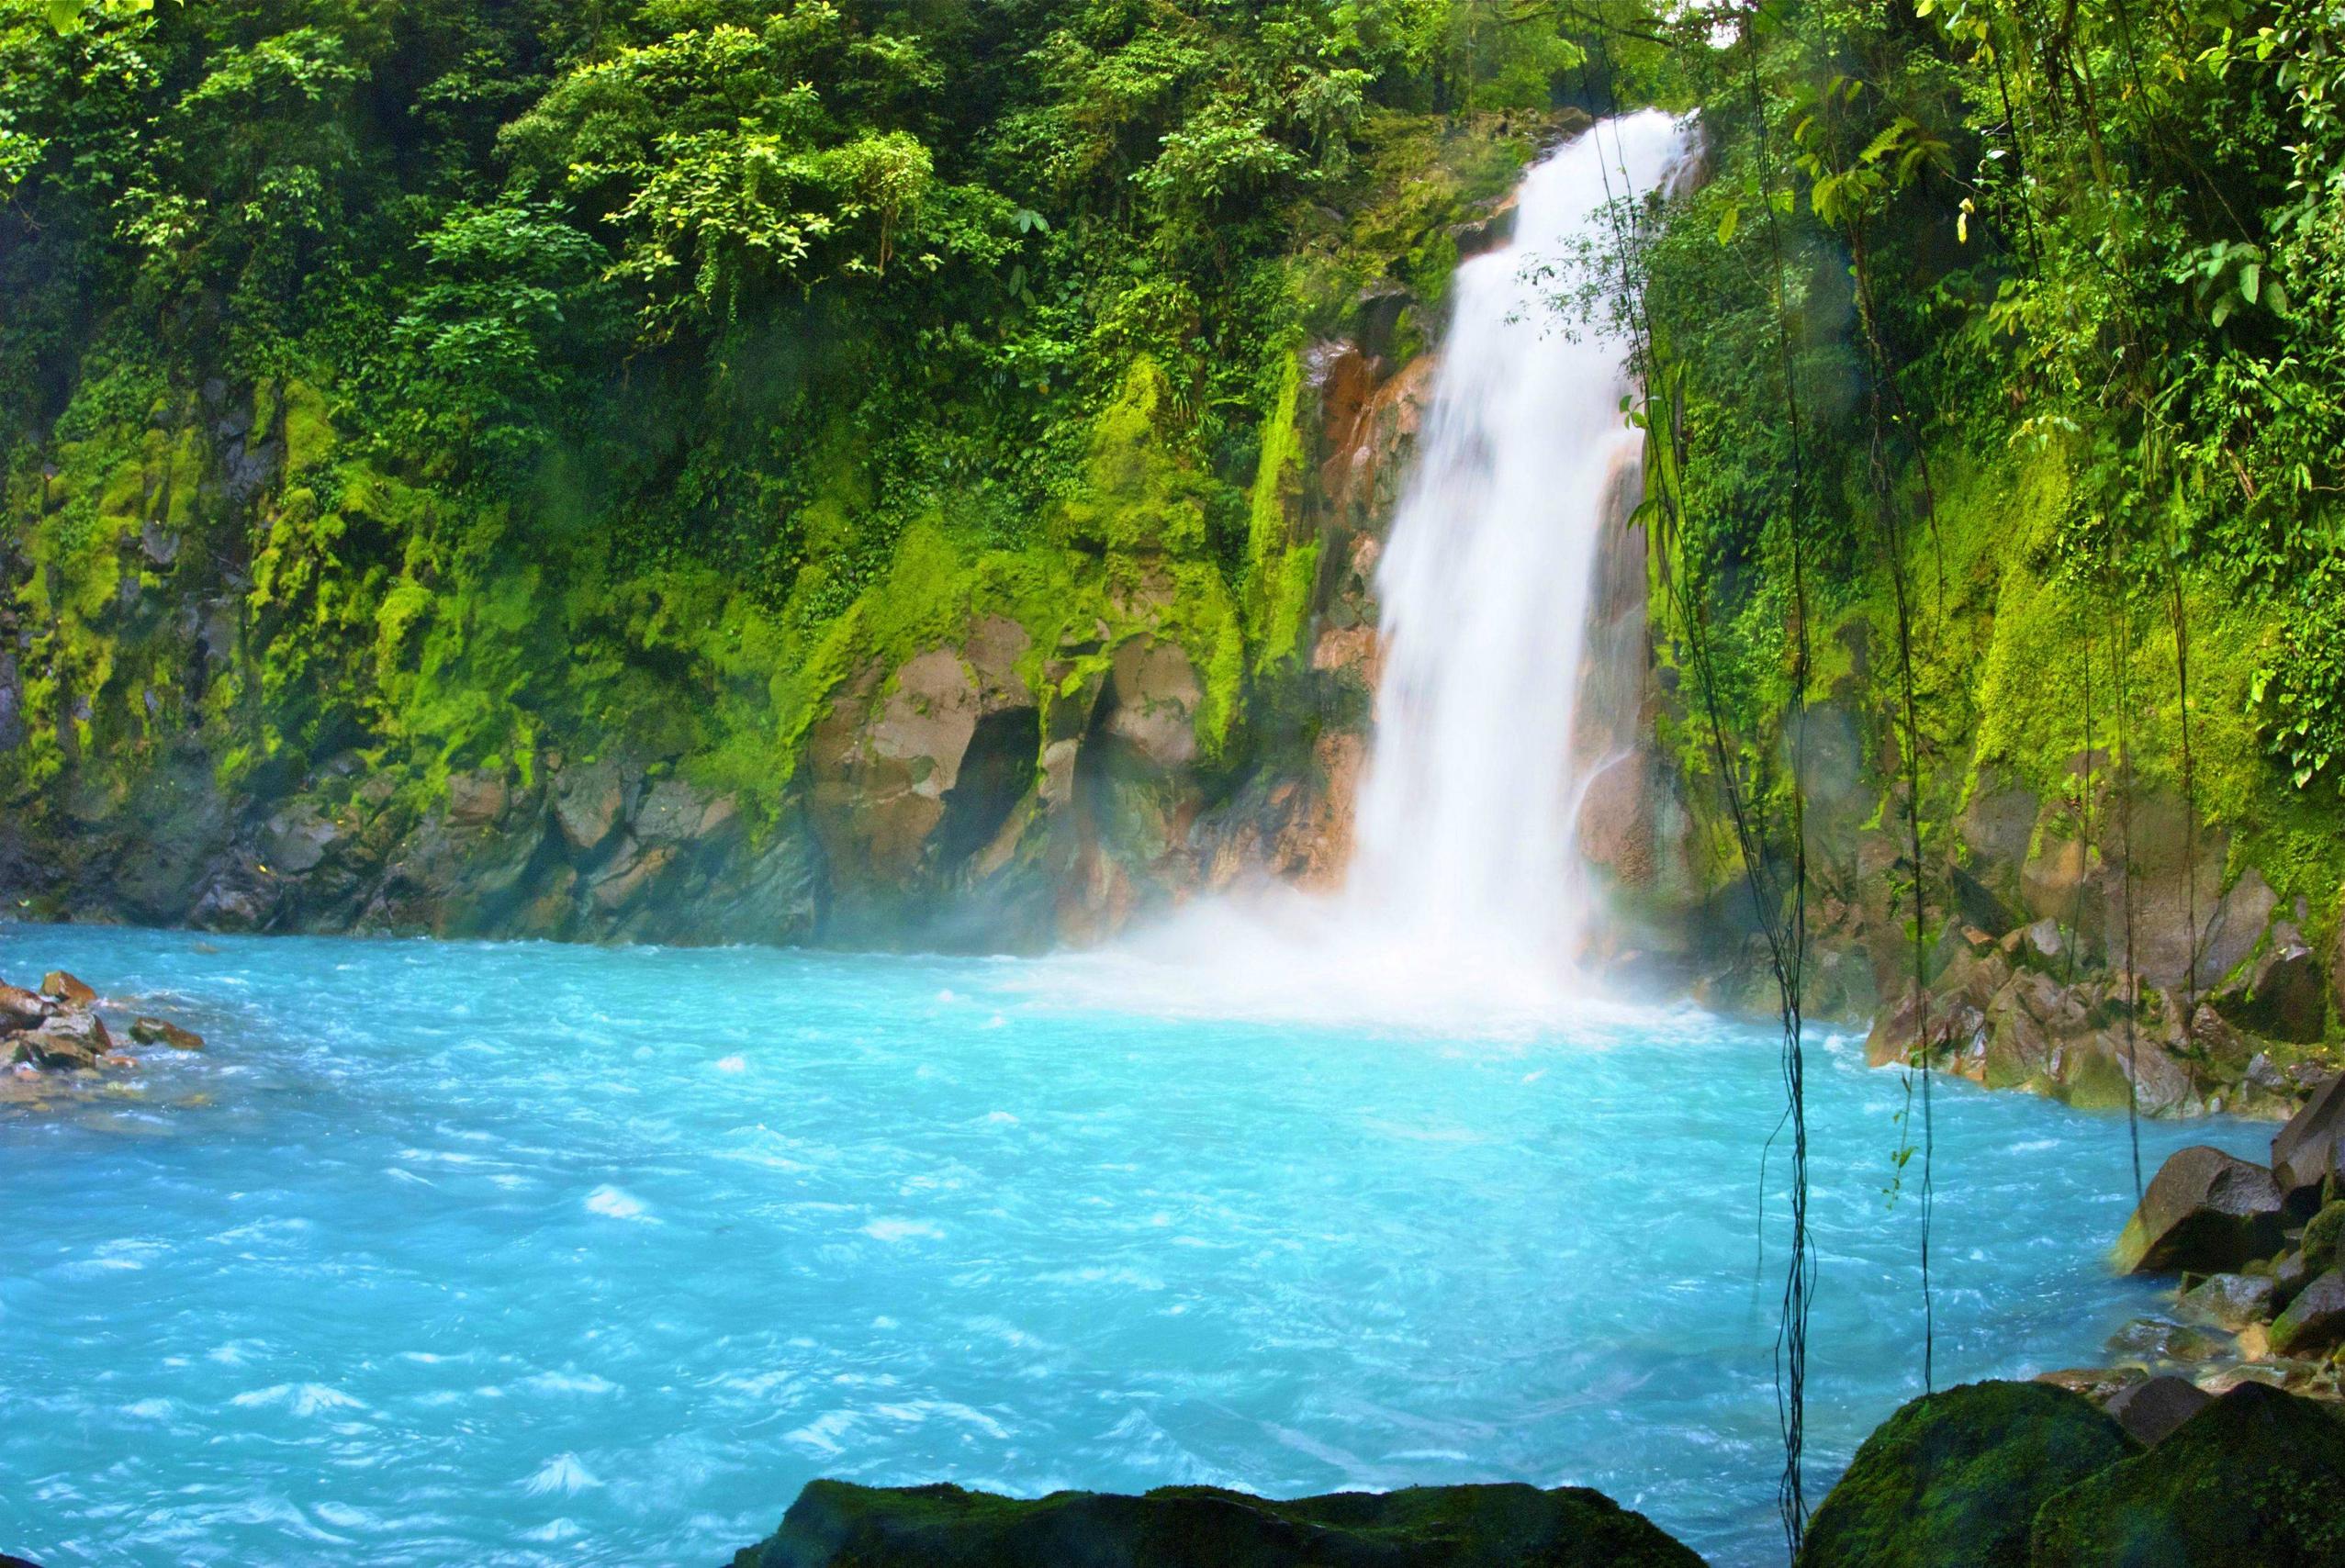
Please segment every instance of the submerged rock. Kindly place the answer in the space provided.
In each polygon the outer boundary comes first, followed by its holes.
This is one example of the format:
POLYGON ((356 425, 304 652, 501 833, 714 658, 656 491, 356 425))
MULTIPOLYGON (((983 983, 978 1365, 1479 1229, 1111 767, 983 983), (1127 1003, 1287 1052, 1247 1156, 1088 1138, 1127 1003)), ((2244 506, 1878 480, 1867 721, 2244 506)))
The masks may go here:
POLYGON ((2154 1177, 2114 1250, 2114 1261, 2121 1272, 2163 1273, 2185 1271, 2210 1273, 2237 1270, 2250 1261, 2272 1256, 2283 1246, 2283 1203, 2271 1172, 2208 1146, 2194 1146, 2171 1156, 2154 1177))
POLYGON ((142 1015, 134 1019, 130 1030, 131 1038, 139 1044, 162 1044, 175 1049, 191 1051, 202 1049, 205 1042, 200 1035, 167 1021, 150 1016, 142 1015))
POLYGON ((2116 1421, 2081 1395, 2046 1383, 1988 1382, 1958 1387, 1912 1401, 1868 1437, 1812 1520, 1798 1568, 2025 1568, 2030 1521, 2044 1500, 2140 1450, 2116 1421))
POLYGON ((1642 1517, 1592 1490, 1508 1484, 1421 1487, 1389 1493, 1341 1493, 1281 1502, 1209 1487, 1166 1487, 1138 1496, 1066 1491, 1032 1500, 1008 1498, 946 1484, 880 1489, 819 1479, 806 1485, 773 1537, 735 1555, 735 1568, 1700 1568, 1701 1559, 1642 1517))
POLYGON ((2345 1511, 2336 1505, 2345 1486, 2345 1426, 2315 1404, 2253 1382, 2230 1389, 2148 1453, 2113 1465, 2048 1500, 2035 1518, 2030 1562, 2036 1568, 2106 1568, 2112 1564, 2153 1564, 2161 1568, 2316 1568, 2345 1562, 2345 1511))

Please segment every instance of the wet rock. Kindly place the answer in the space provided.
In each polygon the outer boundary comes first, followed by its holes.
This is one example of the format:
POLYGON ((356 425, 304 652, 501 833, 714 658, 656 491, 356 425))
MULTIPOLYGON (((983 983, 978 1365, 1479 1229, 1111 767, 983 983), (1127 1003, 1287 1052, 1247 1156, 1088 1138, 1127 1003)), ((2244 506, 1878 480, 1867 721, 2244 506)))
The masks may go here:
POLYGON ((2252 1260, 2271 1257, 2283 1243, 2283 1204, 2270 1172, 2208 1146, 2194 1146, 2171 1156, 2150 1183, 2113 1252, 2119 1271, 2139 1273, 2234 1271, 2252 1260))
POLYGON ((2274 1137, 2272 1147, 2273 1177, 2281 1190, 2292 1199, 2318 1193, 2324 1182, 2345 1170, 2345 1074, 2339 1074, 2324 1084, 2274 1137))
POLYGON ((1196 715, 1204 693, 1187 653, 1176 643, 1146 638, 1125 643, 1115 654, 1109 687, 1113 706, 1105 727, 1155 766, 1170 770, 1185 767, 1197 756, 1196 715))
POLYGON ((2107 1568, 2115 1563, 2163 1568, 2311 1568, 2345 1562, 2345 1511, 2335 1505, 2345 1484, 2345 1427, 2313 1403, 2258 1383, 2244 1383, 2229 1390, 2145 1454, 2115 1463, 2047 1500, 2035 1517, 2029 1561, 2036 1568, 2107 1568))
POLYGON ((2119 1392, 2145 1382, 2149 1374, 2138 1366, 2066 1369, 2040 1373, 2034 1381, 2062 1388, 2092 1400, 2096 1405, 2104 1405, 2119 1392))
POLYGON ((620 822, 625 800, 624 779, 617 763, 605 757, 590 764, 565 769, 554 782, 554 814, 557 829, 571 850, 578 855, 589 855, 608 842, 620 822))
POLYGON ((737 808, 730 796, 707 796, 681 779, 665 778, 649 787, 634 816, 633 831, 637 839, 648 846, 679 846, 712 841, 737 823, 737 808))
POLYGON ((313 803, 303 801, 273 814, 266 823, 262 838, 262 850, 270 870, 297 876, 318 868, 342 835, 340 828, 313 803))
POLYGON ((2233 1272, 2216 1273, 2182 1293, 2178 1306, 2186 1316, 2235 1332, 2270 1319, 2274 1310, 2274 1286, 2271 1278, 2233 1272))
POLYGON ((0 983, 0 1029, 35 1027, 52 1012, 55 1004, 35 993, 12 985, 0 983))
POLYGON ((91 1012, 70 1012, 54 1014, 37 1028, 17 1036, 17 1058, 49 1070, 95 1070, 101 1058, 112 1051, 113 1041, 103 1021, 91 1012))
POLYGON ((1342 1493, 1281 1502, 1201 1485, 1168 1487, 1136 1496, 1064 1491, 1033 1500, 1006 1498, 945 1484, 885 1489, 818 1479, 804 1488, 773 1537, 735 1555, 735 1568, 1699 1568, 1701 1559, 1642 1517, 1588 1489, 1542 1490, 1520 1484, 1411 1488, 1393 1493, 1342 1493))
POLYGON ((511 790, 503 774, 479 771, 454 775, 448 779, 447 821, 453 827, 476 829, 490 825, 502 816, 511 801, 511 790))
POLYGON ((2259 871, 2250 867, 2225 895, 2203 935, 2197 977, 2202 989, 2215 988, 2248 958, 2262 936, 2278 904, 2277 895, 2259 871))
POLYGON ((130 1028, 131 1039, 140 1044, 160 1044, 182 1051, 201 1050, 204 1047, 204 1038, 196 1033, 165 1020, 142 1015, 134 1019, 130 1028))
POLYGON ((2269 1342, 2272 1350, 2286 1357, 2323 1353, 2345 1342, 2345 1271, 2332 1267, 2306 1284, 2270 1327, 2269 1342))
POLYGON ((2345 1199, 2327 1203, 2304 1227, 2297 1248, 2310 1268, 2317 1271, 2345 1263, 2345 1199))
POLYGON ((1950 1568, 1953 1564, 2025 1565, 2028 1525, 2041 1504, 2069 1486, 2140 1450, 2118 1422, 2081 1396, 2048 1383, 1989 1382, 1960 1386, 1909 1402, 1865 1440, 1846 1474, 1813 1515, 1798 1568, 1950 1568))
POLYGON ((2068 948, 2057 922, 2047 916, 2025 928, 2024 949, 2033 962, 2048 967, 2059 963, 2067 956, 2068 948))
POLYGON ((45 974, 40 984, 40 991, 47 997, 60 1001, 73 1007, 86 1007, 97 1002, 97 993, 88 984, 68 971, 51 970, 45 974))
POLYGON ((2127 1433, 2145 1447, 2154 1447, 2212 1402, 2215 1397, 2182 1377, 2167 1375, 2151 1378, 2117 1392, 2104 1403, 2104 1408, 2127 1433))
POLYGON ((2283 1307, 2306 1287, 2320 1271, 2315 1269, 2300 1250, 2293 1250, 2278 1260, 2272 1270, 2275 1305, 2283 1307))
POLYGON ((2204 1329, 2148 1317, 2132 1320, 2111 1336, 2105 1347, 2116 1358, 2137 1358, 2146 1365, 2200 1362, 2219 1357, 2229 1346, 2225 1339, 2204 1329))
POLYGON ((2264 1036, 2295 1042, 2317 1041, 2326 1025, 2326 983, 2318 959, 2290 925, 2275 925, 2269 947, 2254 962, 2242 982, 2216 992, 2211 999, 2219 1011, 2240 1027, 2264 1036))

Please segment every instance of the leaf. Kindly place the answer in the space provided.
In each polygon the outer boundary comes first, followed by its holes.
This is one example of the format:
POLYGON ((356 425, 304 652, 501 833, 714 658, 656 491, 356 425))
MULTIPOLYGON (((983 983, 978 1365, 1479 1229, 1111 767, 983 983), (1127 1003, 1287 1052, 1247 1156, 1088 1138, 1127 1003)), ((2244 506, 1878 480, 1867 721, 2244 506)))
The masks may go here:
POLYGON ((2241 294, 2246 302, 2252 306, 2257 301, 2261 289, 2261 277, 2260 264, 2250 261, 2241 271, 2241 294))
POLYGON ((1717 229, 1717 241, 1722 245, 1730 243, 1738 229, 1740 218, 1739 204, 1728 207, 1721 218, 1717 229))

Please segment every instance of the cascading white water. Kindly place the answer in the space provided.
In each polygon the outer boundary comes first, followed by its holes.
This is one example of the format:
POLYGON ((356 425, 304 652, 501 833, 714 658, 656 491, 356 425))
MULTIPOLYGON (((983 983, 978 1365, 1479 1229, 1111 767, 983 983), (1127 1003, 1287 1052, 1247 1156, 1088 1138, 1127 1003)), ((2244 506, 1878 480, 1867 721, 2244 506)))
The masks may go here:
MULTIPOLYGON (((1520 190, 1511 242, 1460 267, 1419 453, 1376 573, 1385 651, 1373 747, 1358 808, 1353 866, 1339 894, 1313 898, 1285 890, 1206 902, 1105 953, 1065 958, 1054 984, 1172 1011, 1507 1027, 1593 1016, 1592 986, 1572 969, 1589 901, 1573 838, 1581 786, 1633 713, 1597 725, 1580 710, 1588 617, 1601 537, 1636 470, 1640 440, 1621 414, 1630 346, 1603 320, 1584 320, 1566 300, 1581 292, 1587 257, 1610 252, 1612 199, 1644 196, 1667 184, 1689 152, 1689 129, 1658 111, 1602 122, 1532 169, 1520 190)), ((1617 704, 1633 701, 1618 681, 1592 684, 1617 704)))
POLYGON ((1520 190, 1511 243, 1462 265, 1421 448, 1375 576, 1386 649, 1372 756, 1358 810, 1356 859, 1344 895, 1354 918, 1382 924, 1440 954, 1550 968, 1568 963, 1583 933, 1589 899, 1574 843, 1577 797, 1574 729, 1599 532, 1617 519, 1621 480, 1634 470, 1640 439, 1621 416, 1628 345, 1601 320, 1582 321, 1553 302, 1576 290, 1588 243, 1606 244, 1609 201, 1655 191, 1686 155, 1687 132, 1667 116, 1651 111, 1600 124, 1532 169, 1520 190))

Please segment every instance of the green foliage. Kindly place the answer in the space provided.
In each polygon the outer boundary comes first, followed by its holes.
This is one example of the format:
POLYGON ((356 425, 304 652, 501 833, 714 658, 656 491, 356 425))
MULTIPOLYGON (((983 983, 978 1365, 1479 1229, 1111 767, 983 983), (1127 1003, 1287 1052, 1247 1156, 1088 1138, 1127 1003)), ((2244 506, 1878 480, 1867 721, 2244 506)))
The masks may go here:
POLYGON ((0 632, 17 637, 27 740, 0 759, 0 784, 19 804, 62 782, 112 788, 170 745, 197 740, 230 777, 266 767, 290 780, 345 752, 417 778, 613 738, 767 798, 844 678, 1000 612, 1049 637, 1172 636, 1201 672, 1208 750, 1235 735, 1249 671, 1292 666, 1316 580, 1316 545, 1286 535, 1301 496, 1299 340, 1337 325, 1362 286, 1390 277, 1437 296, 1453 256, 1443 230, 1520 167, 1524 140, 1487 110, 1549 107, 1581 53, 1555 17, 1511 17, 1492 0, 626 0, 610 7, 459 0, 241 0, 203 5, 0 0, 0 442, 7 454, 0 632))

